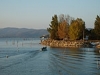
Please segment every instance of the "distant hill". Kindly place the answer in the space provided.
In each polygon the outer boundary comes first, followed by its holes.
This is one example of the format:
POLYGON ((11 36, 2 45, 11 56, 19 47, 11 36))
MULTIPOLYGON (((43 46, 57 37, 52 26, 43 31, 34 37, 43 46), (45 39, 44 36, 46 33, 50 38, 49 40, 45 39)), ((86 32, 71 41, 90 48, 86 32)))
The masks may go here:
POLYGON ((34 29, 20 28, 1 28, 0 31, 0 38, 38 38, 43 35, 47 35, 48 33, 46 29, 34 29))

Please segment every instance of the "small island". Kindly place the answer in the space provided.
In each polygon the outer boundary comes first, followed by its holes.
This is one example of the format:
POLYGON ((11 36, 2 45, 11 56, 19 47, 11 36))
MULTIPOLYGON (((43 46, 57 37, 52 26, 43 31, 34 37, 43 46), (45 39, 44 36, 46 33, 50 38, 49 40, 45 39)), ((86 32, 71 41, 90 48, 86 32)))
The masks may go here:
POLYGON ((64 14, 60 14, 62 15, 59 15, 59 19, 57 15, 54 15, 52 18, 51 24, 49 26, 51 27, 47 28, 48 33, 49 31, 49 35, 48 37, 44 36, 42 37, 47 39, 42 39, 41 44, 52 47, 93 47, 100 48, 100 27, 99 29, 100 25, 100 17, 97 15, 94 25, 94 28, 86 28, 85 23, 81 18, 79 18, 75 19, 69 16, 70 15, 66 16, 68 17, 64 16, 64 14))

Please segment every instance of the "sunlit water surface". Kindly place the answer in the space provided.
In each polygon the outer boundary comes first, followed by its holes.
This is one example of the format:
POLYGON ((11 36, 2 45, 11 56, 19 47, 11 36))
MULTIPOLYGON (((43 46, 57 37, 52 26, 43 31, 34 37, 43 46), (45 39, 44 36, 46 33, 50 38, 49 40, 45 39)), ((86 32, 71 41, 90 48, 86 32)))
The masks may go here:
POLYGON ((32 38, 25 39, 15 38, 14 39, 10 38, 3 38, 5 39, 0 39, 0 75, 100 75, 100 57, 100 53, 97 51, 95 51, 100 49, 90 48, 53 48, 47 47, 47 51, 41 51, 42 46, 43 47, 40 43, 40 39, 32 38))

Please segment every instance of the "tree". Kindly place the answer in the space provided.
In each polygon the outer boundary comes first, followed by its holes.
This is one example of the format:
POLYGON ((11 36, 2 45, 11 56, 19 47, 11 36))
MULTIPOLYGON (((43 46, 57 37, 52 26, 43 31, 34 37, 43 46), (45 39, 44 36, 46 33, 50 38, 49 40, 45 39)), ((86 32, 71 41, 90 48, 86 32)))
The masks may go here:
POLYGON ((60 14, 58 19, 59 23, 58 28, 58 36, 60 40, 66 38, 68 39, 69 37, 68 33, 69 29, 69 26, 73 18, 68 15, 67 16, 63 14, 60 14))
POLYGON ((85 23, 82 19, 78 18, 76 20, 72 20, 71 24, 69 28, 69 36, 71 40, 73 40, 82 39, 84 30, 85 30, 85 23))
POLYGON ((64 14, 60 14, 58 19, 59 23, 63 22, 65 19, 65 18, 64 14))
POLYGON ((57 35, 58 27, 58 19, 57 15, 54 15, 54 17, 52 17, 51 25, 50 26, 49 24, 50 28, 47 28, 47 30, 50 34, 50 38, 52 39, 56 39, 54 40, 58 39, 58 33, 57 35))
POLYGON ((100 40, 100 17, 97 15, 94 25, 94 29, 97 39, 100 40))
POLYGON ((63 38, 68 38, 68 24, 65 20, 61 22, 58 27, 58 36, 60 40, 65 39, 63 38))
POLYGON ((74 18, 69 16, 69 15, 60 14, 58 20, 60 24, 61 22, 66 21, 70 26, 71 21, 75 19, 74 18))
POLYGON ((96 39, 96 35, 94 29, 91 29, 89 32, 89 40, 95 40, 96 39))

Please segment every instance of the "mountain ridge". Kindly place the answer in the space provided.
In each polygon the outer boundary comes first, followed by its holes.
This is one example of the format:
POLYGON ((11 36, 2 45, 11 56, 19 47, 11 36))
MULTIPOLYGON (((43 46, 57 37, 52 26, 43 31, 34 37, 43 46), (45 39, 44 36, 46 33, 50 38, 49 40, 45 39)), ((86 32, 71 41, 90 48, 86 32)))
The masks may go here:
POLYGON ((43 35, 47 35, 48 33, 49 32, 45 29, 35 29, 21 28, 14 28, 8 27, 6 28, 0 28, 0 38, 38 38, 42 36, 43 35))

